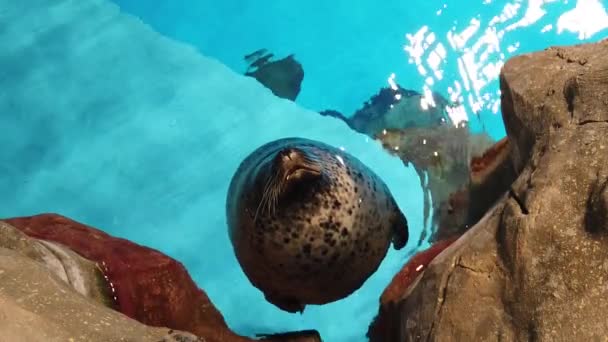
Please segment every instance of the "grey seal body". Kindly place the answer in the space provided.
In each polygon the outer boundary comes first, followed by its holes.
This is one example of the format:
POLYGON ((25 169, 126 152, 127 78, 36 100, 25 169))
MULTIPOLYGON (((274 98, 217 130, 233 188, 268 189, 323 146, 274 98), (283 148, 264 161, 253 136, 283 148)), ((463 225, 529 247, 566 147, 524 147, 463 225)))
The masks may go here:
POLYGON ((359 288, 377 269, 385 256, 392 240, 395 249, 401 249, 408 240, 407 220, 399 209, 387 186, 375 173, 353 156, 339 149, 320 142, 301 138, 285 138, 268 143, 258 148, 243 161, 234 175, 229 188, 226 205, 229 234, 237 259, 250 282, 264 293, 267 301, 288 312, 302 312, 306 304, 324 304, 344 298, 359 288))

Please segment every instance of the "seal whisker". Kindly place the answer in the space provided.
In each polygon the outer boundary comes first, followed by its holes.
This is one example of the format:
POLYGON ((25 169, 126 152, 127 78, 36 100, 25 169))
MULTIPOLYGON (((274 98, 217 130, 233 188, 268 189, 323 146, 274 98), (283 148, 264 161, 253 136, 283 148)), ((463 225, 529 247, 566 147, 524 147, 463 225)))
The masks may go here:
POLYGON ((309 155, 310 154, 306 154, 302 156, 302 159, 305 165, 314 169, 315 169, 319 168, 319 164, 323 163, 322 162, 318 157, 309 155))
POLYGON ((282 177, 275 176, 270 179, 266 190, 265 188, 266 197, 266 201, 264 209, 266 214, 270 216, 273 216, 275 212, 275 209, 278 203, 278 198, 282 190, 284 181, 283 181, 282 177))
POLYGON ((260 209, 266 210, 266 208, 268 204, 268 197, 270 192, 271 192, 273 180, 274 177, 270 177, 266 182, 260 201, 258 205, 254 216, 254 221, 253 219, 254 225, 257 221, 257 219, 260 209))
POLYGON ((275 211, 278 204, 278 199, 280 194, 283 187, 284 182, 281 178, 275 177, 275 183, 279 183, 277 184, 273 184, 271 194, 271 203, 268 214, 272 216, 275 214, 275 211))
POLYGON ((277 178, 273 176, 273 178, 269 185, 265 208, 265 213, 270 216, 273 212, 273 208, 275 204, 277 178))

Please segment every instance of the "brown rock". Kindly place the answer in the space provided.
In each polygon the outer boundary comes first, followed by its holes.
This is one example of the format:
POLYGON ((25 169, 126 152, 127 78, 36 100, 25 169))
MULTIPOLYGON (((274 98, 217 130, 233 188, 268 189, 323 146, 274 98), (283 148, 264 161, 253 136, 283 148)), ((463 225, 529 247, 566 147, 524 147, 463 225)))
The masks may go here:
POLYGON ((481 155, 475 156, 471 159, 469 181, 459 190, 450 194, 447 200, 440 203, 435 213, 438 223, 437 228, 430 241, 439 241, 460 236, 468 229, 477 223, 481 218, 509 188, 517 176, 510 157, 511 145, 508 139, 504 138, 492 146, 481 155))
POLYGON ((472 158, 471 165, 470 180, 468 186, 468 190, 469 194, 466 223, 467 227, 472 226, 480 220, 483 216, 510 187, 517 177, 517 176, 510 157, 511 149, 511 144, 508 138, 503 138, 490 148, 483 155, 472 158))
POLYGON ((435 243, 428 249, 418 253, 411 258, 407 263, 393 278, 390 284, 384 291, 380 299, 380 307, 379 312, 370 327, 367 335, 371 342, 392 341, 398 341, 399 335, 395 333, 399 330, 399 320, 394 318, 399 318, 399 308, 398 304, 403 296, 407 294, 408 290, 422 272, 431 262, 435 257, 453 243, 456 239, 450 239, 435 243))
POLYGON ((86 285, 95 285, 94 279, 99 277, 94 264, 65 250, 47 247, 45 242, 28 237, 15 228, 0 221, 0 341, 52 342, 129 341, 175 341, 174 337, 179 335, 190 338, 181 341, 196 342, 196 337, 183 332, 171 331, 165 328, 155 328, 144 325, 100 304, 92 288, 86 285), (85 278, 93 274, 93 278, 85 278))
MULTIPOLYGON (((147 325, 192 332, 207 342, 253 341, 234 333, 228 328, 221 314, 213 305, 205 293, 197 287, 181 263, 153 249, 145 247, 124 239, 113 237, 99 230, 56 214, 42 214, 37 216, 13 218, 0 221, 0 228, 9 223, 29 236, 37 239, 9 236, 0 229, 0 240, 11 241, 12 246, 19 246, 22 254, 35 260, 44 261, 48 258, 45 246, 67 246, 87 259, 78 258, 85 266, 81 268, 89 271, 99 278, 107 277, 107 282, 102 283, 89 293, 89 297, 109 306, 147 325), (115 301, 107 303, 108 295, 115 296, 115 301)), ((312 330, 269 335, 261 339, 262 341, 307 342, 321 341, 318 332, 312 330)), ((179 340, 176 336, 182 336, 183 341, 194 341, 184 333, 176 331, 170 335, 179 340)), ((64 253, 70 253, 77 257, 73 251, 65 249, 64 253)), ((85 283, 96 283, 92 279, 85 283)))
POLYGON ((4 222, 0 221, 0 247, 16 251, 20 256, 26 257, 43 264, 50 272, 70 286, 78 293, 108 307, 112 307, 111 294, 101 271, 96 263, 82 257, 71 250, 67 247, 57 243, 30 238, 12 226, 4 222))
POLYGON ((608 209, 608 104, 605 97, 608 83, 608 39, 598 43, 551 49, 514 58, 506 62, 501 75, 502 109, 511 148, 511 159, 518 175, 509 192, 473 227, 432 262, 418 281, 400 301, 393 334, 400 341, 601 341, 608 335, 608 321, 604 318, 608 308, 608 224, 606 220, 608 209))
POLYGON ((608 42, 605 40, 596 44, 584 44, 571 47, 552 47, 542 52, 522 55, 509 60, 509 66, 504 68, 500 77, 502 93, 502 111, 508 135, 514 143, 512 155, 516 169, 519 173, 526 164, 532 150, 532 146, 540 136, 547 138, 549 134, 574 123, 579 124, 594 122, 608 121, 608 89, 606 85, 608 80, 605 51, 608 42))
POLYGON ((503 138, 480 155, 472 157, 469 169, 469 179, 465 186, 450 194, 446 200, 440 203, 435 213, 437 223, 437 229, 431 238, 432 241, 438 241, 462 235, 467 229, 477 223, 481 218, 509 188, 517 176, 510 158, 511 144, 507 138, 503 138))
POLYGON ((430 242, 440 241, 462 235, 469 228, 468 216, 470 203, 470 190, 467 184, 460 189, 450 194, 447 199, 438 204, 434 214, 435 215, 434 220, 437 221, 437 225, 436 229, 432 234, 430 238, 430 242))
POLYGON ((147 325, 164 327, 191 332, 210 341, 248 341, 229 330, 222 316, 213 305, 205 293, 197 287, 181 263, 155 250, 134 243, 127 240, 113 237, 101 231, 56 214, 44 214, 35 216, 15 218, 4 220, 32 237, 57 242, 69 247, 79 254, 98 263, 114 289, 116 298, 115 306, 117 310, 147 325))

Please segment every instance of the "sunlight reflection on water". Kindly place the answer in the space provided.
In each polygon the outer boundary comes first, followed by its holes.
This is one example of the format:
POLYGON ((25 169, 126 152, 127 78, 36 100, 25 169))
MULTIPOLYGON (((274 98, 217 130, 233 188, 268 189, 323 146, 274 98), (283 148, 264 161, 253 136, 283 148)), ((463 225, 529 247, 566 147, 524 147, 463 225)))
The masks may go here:
MULTIPOLYGON (((465 24, 459 24, 455 19, 453 27, 446 32, 436 32, 427 25, 422 26, 417 32, 406 34, 407 43, 404 48, 410 64, 414 64, 423 81, 422 89, 427 98, 422 100, 428 102, 433 90, 448 94, 451 101, 459 105, 447 110, 455 125, 462 121, 469 121, 469 112, 477 115, 482 111, 490 111, 495 114, 500 111, 500 92, 496 84, 501 68, 507 59, 518 52, 524 41, 506 42, 505 36, 511 34, 517 29, 538 23, 548 12, 545 8, 548 4, 559 2, 555 0, 517 0, 505 4, 501 12, 490 18, 475 17, 465 24), (443 89, 432 89, 434 85, 444 78, 445 70, 456 67, 458 71, 458 77, 454 79, 443 89)), ((538 30, 543 34, 555 31, 559 34, 568 32, 577 34, 580 40, 592 38, 596 34, 608 28, 608 15, 600 0, 578 0, 574 8, 558 15, 556 24, 547 24, 538 30)), ((443 15, 448 6, 444 4, 436 13, 437 17, 443 15)), ((484 5, 490 4, 492 0, 485 0, 484 5)), ((560 3, 568 4, 567 0, 560 3)))

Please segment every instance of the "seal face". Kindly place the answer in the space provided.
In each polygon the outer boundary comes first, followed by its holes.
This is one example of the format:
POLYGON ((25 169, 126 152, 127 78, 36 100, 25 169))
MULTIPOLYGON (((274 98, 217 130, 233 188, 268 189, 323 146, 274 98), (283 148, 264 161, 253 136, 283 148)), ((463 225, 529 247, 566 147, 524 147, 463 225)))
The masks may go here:
POLYGON ((285 138, 268 143, 258 148, 242 162, 232 179, 228 192, 226 209, 229 234, 237 259, 250 282, 264 293, 267 301, 288 312, 302 312, 306 304, 324 304, 344 298, 359 288, 377 269, 385 256, 392 240, 395 249, 402 249, 409 238, 406 218, 399 209, 387 186, 375 173, 353 156, 339 149, 320 142, 301 138, 285 138))

